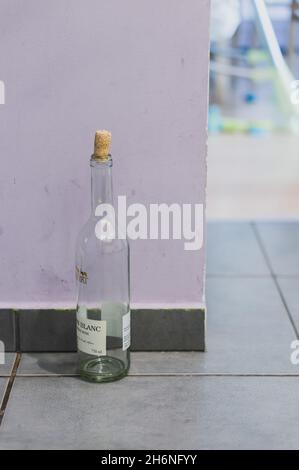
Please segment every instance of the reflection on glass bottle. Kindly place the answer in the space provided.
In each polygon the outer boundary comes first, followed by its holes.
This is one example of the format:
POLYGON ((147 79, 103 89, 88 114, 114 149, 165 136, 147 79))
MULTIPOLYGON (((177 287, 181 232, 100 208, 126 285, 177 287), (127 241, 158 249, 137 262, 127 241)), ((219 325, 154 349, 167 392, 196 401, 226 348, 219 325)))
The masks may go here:
POLYGON ((108 213, 101 209, 107 205, 113 206, 112 177, 112 160, 109 150, 112 135, 106 131, 97 131, 95 139, 95 149, 90 161, 91 169, 92 206, 90 217, 80 233, 78 239, 76 253, 76 274, 78 290, 77 315, 77 337, 80 375, 85 379, 96 382, 105 382, 119 379, 126 375, 129 369, 130 325, 129 290, 129 249, 127 240, 119 238, 115 234, 116 221, 110 219, 108 213))

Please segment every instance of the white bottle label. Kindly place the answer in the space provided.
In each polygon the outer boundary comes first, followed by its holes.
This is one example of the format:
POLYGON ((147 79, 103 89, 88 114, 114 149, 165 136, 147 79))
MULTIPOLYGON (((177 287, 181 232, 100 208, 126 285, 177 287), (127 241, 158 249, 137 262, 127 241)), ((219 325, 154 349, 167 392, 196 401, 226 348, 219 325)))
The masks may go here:
POLYGON ((79 316, 77 318, 77 344, 80 351, 91 355, 102 356, 106 355, 106 321, 92 320, 79 316))
POLYGON ((123 348, 122 346, 123 351, 127 350, 130 346, 131 339, 130 328, 130 311, 122 317, 122 328, 123 344, 123 348))

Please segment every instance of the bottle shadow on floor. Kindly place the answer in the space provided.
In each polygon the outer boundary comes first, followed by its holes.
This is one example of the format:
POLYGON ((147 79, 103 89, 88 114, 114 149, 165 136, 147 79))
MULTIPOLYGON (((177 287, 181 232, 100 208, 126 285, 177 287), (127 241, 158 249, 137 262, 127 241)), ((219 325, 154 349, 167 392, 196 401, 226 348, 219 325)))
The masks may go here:
MULTIPOLYGON (((28 367, 26 367, 26 363, 24 365, 24 371, 29 372, 42 374, 49 375, 47 374, 60 375, 67 375, 78 376, 78 368, 77 353, 51 352, 41 353, 26 353, 26 361, 28 363, 28 367)), ((22 368, 21 371, 22 374, 22 368)))

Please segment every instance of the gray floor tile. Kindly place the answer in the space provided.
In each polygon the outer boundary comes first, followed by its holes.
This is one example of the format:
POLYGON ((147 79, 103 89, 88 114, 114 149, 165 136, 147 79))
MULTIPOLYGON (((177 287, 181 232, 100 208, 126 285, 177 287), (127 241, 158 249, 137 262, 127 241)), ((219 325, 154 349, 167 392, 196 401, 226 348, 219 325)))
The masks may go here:
POLYGON ((289 309, 298 331, 299 331, 299 278, 276 278, 280 286, 289 309))
MULTIPOLYGON (((189 374, 201 372, 203 369, 203 353, 197 352, 136 352, 131 354, 131 367, 128 375, 165 374, 189 374)), ((77 375, 77 357, 76 353, 23 353, 18 370, 17 375, 77 375)))
POLYGON ((14 353, 5 353, 5 362, 4 364, 0 364, 0 376, 6 376, 10 375, 12 369, 16 356, 16 354, 14 353))
POLYGON ((223 279, 214 278, 207 281, 208 320, 207 325, 207 352, 203 359, 204 369, 208 372, 243 373, 299 373, 290 362, 290 344, 296 337, 273 280, 269 278, 261 278, 243 279, 229 278, 223 279))
POLYGON ((258 223, 257 228, 266 251, 271 263, 272 269, 276 275, 299 275, 299 222, 274 222, 272 223, 258 223))
MULTIPOLYGON (((130 375, 141 374, 190 374, 195 373, 214 374, 299 374, 299 369, 294 367, 290 361, 290 344, 296 338, 272 278, 240 278, 214 278, 207 281, 208 304, 207 352, 152 352, 148 353, 140 352, 132 353, 130 375)), ((23 354, 18 371, 19 374, 74 374, 76 370, 76 355, 65 353, 23 354)))
POLYGON ((207 246, 208 250, 207 259, 207 274, 210 275, 262 276, 269 275, 269 270, 265 261, 262 253, 258 244, 252 227, 250 223, 240 222, 210 222, 208 225, 208 239, 207 246))
MULTIPOLYGON (((0 377, 0 408, 1 406, 1 405, 4 394, 8 380, 9 379, 6 379, 2 377, 1 379, 0 377)), ((1 442, 0 444, 0 449, 1 447, 1 442)))
POLYGON ((299 378, 274 378, 190 377, 131 377, 118 382, 102 385, 89 384, 74 378, 19 378, 15 382, 0 430, 0 449, 188 449, 299 449, 298 406, 299 378))
POLYGON ((18 369, 17 375, 23 374, 36 375, 73 375, 77 373, 77 353, 22 353, 22 355, 18 369))

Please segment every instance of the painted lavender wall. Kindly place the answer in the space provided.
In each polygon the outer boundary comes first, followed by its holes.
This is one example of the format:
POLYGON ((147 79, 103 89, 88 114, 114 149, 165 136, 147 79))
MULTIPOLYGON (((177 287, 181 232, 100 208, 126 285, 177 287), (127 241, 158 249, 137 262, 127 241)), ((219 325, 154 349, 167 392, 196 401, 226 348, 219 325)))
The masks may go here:
MULTIPOLYGON (((89 214, 90 194, 89 160, 94 132, 97 128, 108 128, 113 132, 114 186, 117 194, 127 194, 128 202, 204 203, 206 180, 206 126, 207 116, 209 0, 203 0, 27 0, 0 0, 0 79, 5 83, 6 103, 0 106, 0 153, 1 159, 0 182, 0 306, 19 307, 73 306, 75 302, 74 265, 75 236, 89 214)), ((132 301, 136 304, 178 305, 192 306, 202 302, 204 293, 204 252, 184 251, 182 241, 144 241, 131 242, 132 301)))

